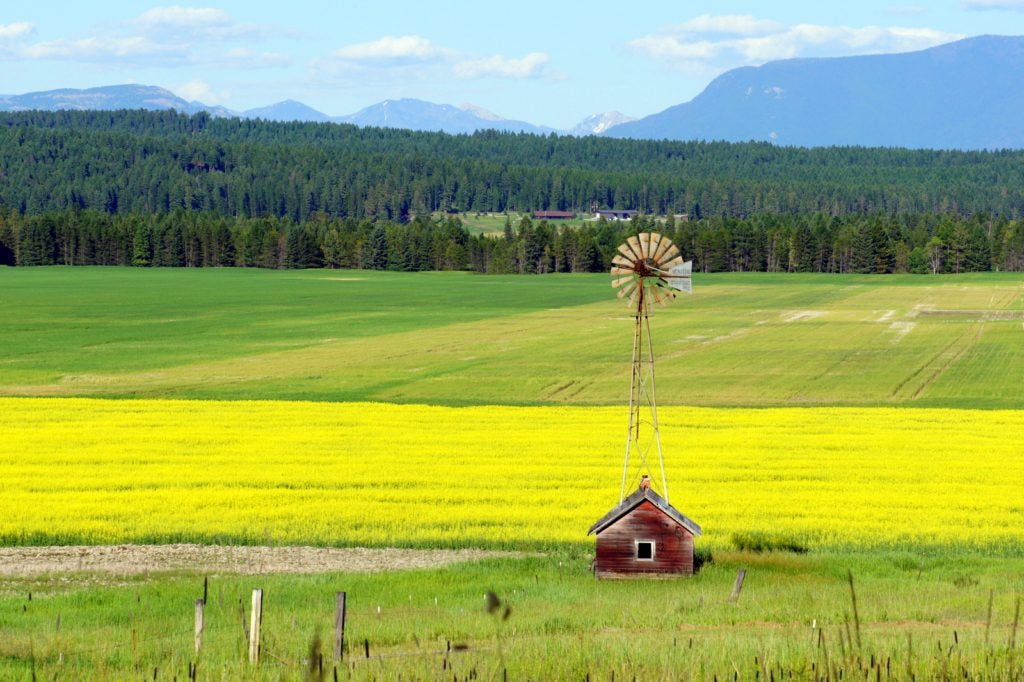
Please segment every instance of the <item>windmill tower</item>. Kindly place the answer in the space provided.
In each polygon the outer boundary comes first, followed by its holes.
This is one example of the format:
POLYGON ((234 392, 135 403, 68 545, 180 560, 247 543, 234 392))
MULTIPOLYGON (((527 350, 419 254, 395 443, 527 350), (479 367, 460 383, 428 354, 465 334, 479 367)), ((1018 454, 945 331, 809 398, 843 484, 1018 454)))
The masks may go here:
POLYGON ((631 577, 656 574, 693 574, 693 538, 701 534, 700 526, 671 506, 658 426, 654 356, 650 328, 650 314, 655 303, 665 306, 680 290, 692 294, 691 261, 684 261, 670 239, 657 233, 640 233, 619 246, 611 268, 612 287, 618 289, 618 297, 626 299, 635 316, 628 425, 619 504, 592 526, 589 532, 597 535, 597 554, 594 571, 598 577, 631 577), (647 474, 656 461, 660 475, 660 494, 653 489, 654 483, 647 474), (637 484, 636 491, 627 496, 627 489, 637 484))

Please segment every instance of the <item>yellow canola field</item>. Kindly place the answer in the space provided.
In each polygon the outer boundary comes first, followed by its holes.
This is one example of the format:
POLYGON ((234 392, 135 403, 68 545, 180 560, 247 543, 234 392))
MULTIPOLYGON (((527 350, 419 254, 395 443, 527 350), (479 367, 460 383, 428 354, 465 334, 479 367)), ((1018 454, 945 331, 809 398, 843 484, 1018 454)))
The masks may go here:
MULTIPOLYGON (((618 502, 627 413, 623 407, 447 407, 362 403, 53 399, 0 398, 0 544, 98 544, 132 542, 280 543, 325 545, 533 547, 589 542, 587 528, 618 502)), ((703 546, 726 547, 734 534, 759 533, 815 547, 876 546, 955 546, 1019 553, 1024 525, 1024 412, 891 408, 722 409, 662 407, 659 414, 672 504, 704 527, 703 546)))

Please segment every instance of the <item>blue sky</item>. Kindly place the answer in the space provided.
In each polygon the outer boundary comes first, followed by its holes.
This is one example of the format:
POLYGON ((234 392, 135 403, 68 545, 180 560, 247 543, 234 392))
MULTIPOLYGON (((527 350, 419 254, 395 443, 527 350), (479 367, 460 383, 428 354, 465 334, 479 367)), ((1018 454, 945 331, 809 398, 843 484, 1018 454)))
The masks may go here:
POLYGON ((96 3, 39 0, 6 4, 0 11, 0 95, 67 87, 79 88, 125 83, 160 85, 186 98, 242 110, 294 98, 331 115, 348 114, 381 100, 409 97, 450 104, 472 103, 506 117, 567 129, 589 114, 612 110, 642 117, 693 98, 717 75, 729 69, 783 58, 909 51, 980 34, 1024 35, 1024 0, 982 0, 814 2, 740 2, 702 0, 589 2, 518 0, 512 2, 371 0, 265 2, 200 0, 193 4, 107 0, 96 3))

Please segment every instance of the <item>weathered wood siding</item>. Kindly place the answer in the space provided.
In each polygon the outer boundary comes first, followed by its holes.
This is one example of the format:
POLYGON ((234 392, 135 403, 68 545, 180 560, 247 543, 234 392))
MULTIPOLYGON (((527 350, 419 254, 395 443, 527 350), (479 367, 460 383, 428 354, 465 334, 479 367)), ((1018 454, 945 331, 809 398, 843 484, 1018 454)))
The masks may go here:
POLYGON ((693 575, 693 535, 665 514, 649 501, 645 500, 630 512, 598 534, 596 544, 595 574, 599 578, 623 578, 632 576, 693 575), (649 540, 655 542, 655 554, 653 560, 640 560, 636 558, 636 542, 649 540))

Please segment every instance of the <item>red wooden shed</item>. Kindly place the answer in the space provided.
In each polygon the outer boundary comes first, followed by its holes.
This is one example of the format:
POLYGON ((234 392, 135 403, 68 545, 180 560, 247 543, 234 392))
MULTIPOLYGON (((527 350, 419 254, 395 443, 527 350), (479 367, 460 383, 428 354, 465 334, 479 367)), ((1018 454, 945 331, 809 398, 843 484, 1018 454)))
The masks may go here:
POLYGON ((694 537, 702 534, 700 526, 674 508, 663 498, 648 487, 641 487, 594 524, 587 534, 596 534, 596 555, 594 567, 596 578, 671 577, 694 574, 694 537))

